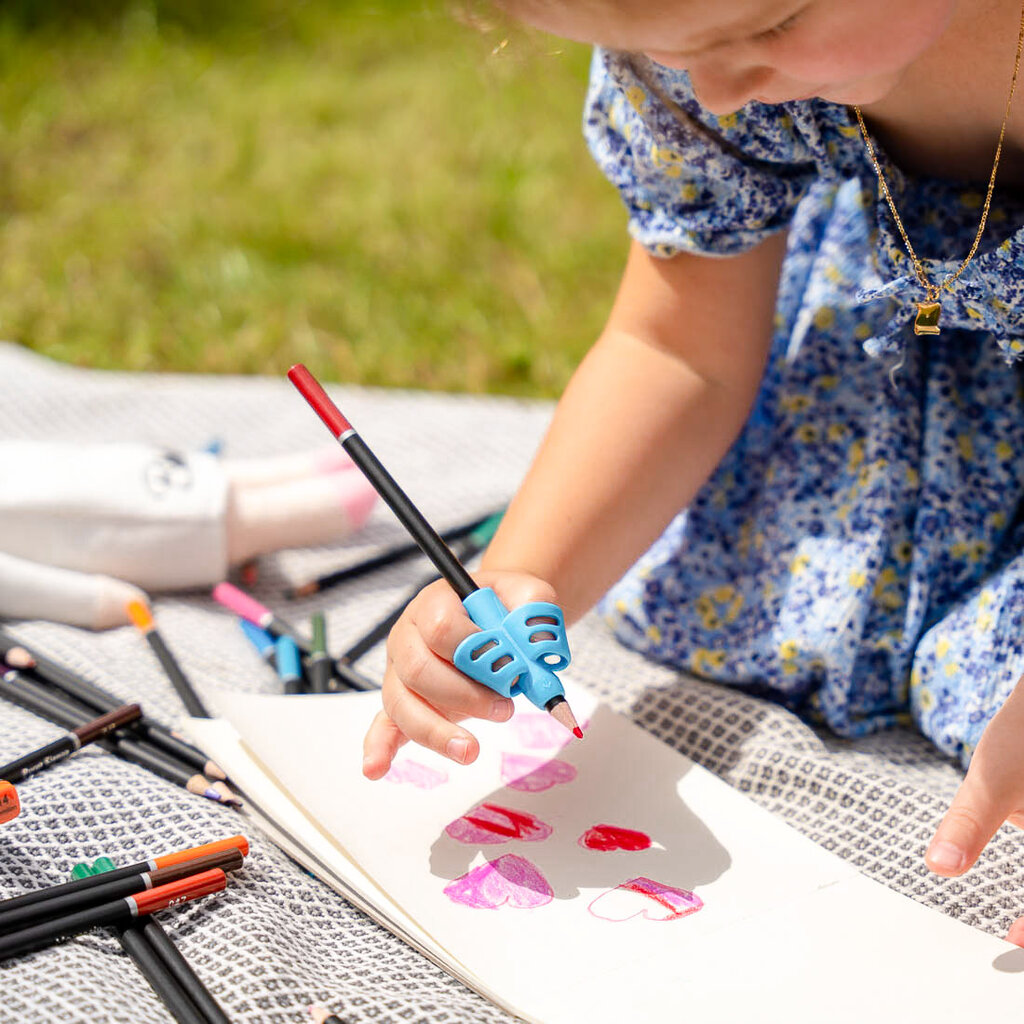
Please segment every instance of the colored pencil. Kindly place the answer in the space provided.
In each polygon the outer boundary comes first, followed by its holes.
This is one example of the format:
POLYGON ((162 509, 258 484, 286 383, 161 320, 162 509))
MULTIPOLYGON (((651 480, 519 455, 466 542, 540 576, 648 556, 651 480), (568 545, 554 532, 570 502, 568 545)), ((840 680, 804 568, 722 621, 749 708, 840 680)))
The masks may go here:
POLYGON ((317 612, 311 617, 312 644, 313 650, 308 663, 308 673, 310 681, 310 693, 323 693, 328 692, 331 675, 330 656, 327 651, 326 620, 323 612, 317 612))
POLYGON ((304 688, 302 673, 302 665, 299 648, 289 636, 279 636, 275 643, 276 668, 285 694, 295 694, 303 692, 304 688))
POLYGON ((11 909, 0 908, 0 934, 11 932, 48 920, 150 889, 216 868, 226 872, 241 868, 244 859, 241 851, 234 846, 155 869, 149 869, 126 875, 113 871, 95 873, 96 884, 68 892, 64 886, 53 887, 62 891, 36 902, 11 909))
MULTIPOLYGON (((213 598, 234 613, 263 629, 274 637, 289 636, 304 654, 303 663, 307 664, 308 656, 312 654, 312 643, 287 623, 253 598, 230 583, 220 583, 213 590, 213 598)), ((363 691, 379 689, 379 685, 351 667, 332 664, 331 668, 332 676, 348 688, 363 691)))
POLYGON ((309 640, 299 634, 297 630, 255 599, 231 583, 221 582, 213 588, 212 595, 215 600, 236 614, 265 630, 275 637, 289 636, 305 654, 311 653, 312 648, 309 640))
POLYGON ((219 1004, 165 931, 159 921, 151 916, 142 923, 136 924, 154 952, 177 983, 181 989, 198 1009, 205 1024, 230 1024, 229 1019, 219 1004))
MULTIPOLYGON (((162 751, 137 739, 112 734, 99 741, 101 745, 121 758, 146 768, 155 774, 196 794, 221 803, 241 803, 221 782, 213 783, 200 773, 193 772, 162 751)), ((83 716, 82 710, 62 696, 47 690, 15 670, 9 670, 0 677, 0 695, 26 709, 66 728, 73 728, 80 723, 83 716)))
MULTIPOLYGON (((324 574, 303 584, 297 585, 286 592, 288 597, 293 598, 307 597, 324 590, 361 577, 377 570, 422 553, 420 546, 414 542, 394 546, 353 565, 324 574)), ((458 525, 440 533, 441 538, 449 543, 459 540, 476 530, 495 513, 489 513, 458 525)))
POLYGON ((193 861, 208 854, 236 848, 244 856, 248 854, 249 847, 246 837, 242 835, 235 835, 194 847, 178 850, 111 870, 102 876, 90 875, 71 882, 35 890, 0 900, 0 916, 17 908, 85 890, 112 878, 123 878, 146 871, 154 871, 182 862, 193 861))
POLYGON ((0 936, 0 960, 26 953, 50 944, 62 938, 98 927, 129 922, 133 919, 223 890, 227 882, 225 873, 217 868, 154 888, 43 922, 0 936))
POLYGON ((315 1024, 345 1024, 338 1016, 321 1006, 312 1005, 308 1008, 311 1016, 315 1024))
POLYGON ((140 717, 141 709, 138 704, 126 704, 86 723, 75 727, 62 737, 0 767, 0 778, 13 783, 18 782, 34 772, 64 760, 82 747, 102 738, 116 729, 126 726, 140 717))
POLYGON ((209 713, 157 628, 150 609, 140 601, 129 601, 126 609, 131 621, 143 635, 156 656, 170 682, 191 716, 199 718, 210 718, 209 713))
POLYGON ((169 970, 138 924, 119 925, 116 930, 120 944, 173 1018, 180 1024, 208 1024, 206 1020, 169 970))
MULTIPOLYGON (((336 661, 351 665, 385 638, 413 598, 426 586, 433 582, 439 577, 435 573, 421 579, 390 613, 351 645, 336 661)), ((461 561, 469 561, 485 549, 492 538, 504 514, 499 512, 482 521, 474 531, 456 543, 455 554, 461 561)))
MULTIPOLYGON (((6 658, 8 651, 15 647, 20 647, 27 651, 35 663, 25 675, 29 678, 56 688, 75 700, 101 713, 112 710, 122 705, 123 701, 37 651, 26 647, 0 626, 0 657, 6 658)), ((203 774, 222 781, 226 777, 219 767, 196 748, 172 734, 170 730, 144 713, 133 728, 144 734, 145 738, 173 757, 203 774)))
MULTIPOLYGON (((460 561, 437 533, 333 402, 319 383, 304 365, 296 364, 288 372, 289 379, 371 483, 462 601, 480 589, 460 561)), ((584 736, 565 698, 562 694, 547 702, 546 711, 578 738, 584 736)))
POLYGON ((239 618, 238 621, 243 633, 253 646, 263 661, 276 671, 275 638, 266 631, 243 618, 239 618))

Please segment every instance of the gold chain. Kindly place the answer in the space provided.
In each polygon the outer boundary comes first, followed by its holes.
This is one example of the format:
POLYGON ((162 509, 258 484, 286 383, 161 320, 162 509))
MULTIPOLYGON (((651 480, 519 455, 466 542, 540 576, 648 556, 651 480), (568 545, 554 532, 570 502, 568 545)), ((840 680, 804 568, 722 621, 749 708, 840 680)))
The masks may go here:
POLYGON ((853 106, 861 132, 883 193, 912 262, 916 276, 925 289, 929 302, 935 302, 943 290, 948 290, 960 277, 976 253, 985 229, 991 203, 1007 125, 1018 78, 1024 44, 1024 7, 1022 7, 1021 19, 1017 43, 1014 69, 999 136, 980 223, 970 251, 957 270, 949 275, 941 284, 936 285, 931 282, 920 259, 917 255, 905 229, 887 184, 869 135, 859 106, 853 106))

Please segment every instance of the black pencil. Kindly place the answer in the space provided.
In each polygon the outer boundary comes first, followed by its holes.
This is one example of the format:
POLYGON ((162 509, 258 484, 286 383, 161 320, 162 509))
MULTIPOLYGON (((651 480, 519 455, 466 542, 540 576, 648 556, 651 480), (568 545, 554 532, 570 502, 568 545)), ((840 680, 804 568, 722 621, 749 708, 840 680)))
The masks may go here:
POLYGON ((155 888, 46 921, 0 936, 0 960, 27 953, 53 943, 60 939, 98 927, 129 922, 138 917, 223 890, 226 885, 226 875, 221 869, 213 869, 155 888))
POLYGON ((134 600, 127 603, 126 610, 133 623, 142 634, 153 651, 176 692, 192 717, 209 718, 209 713, 157 628, 151 612, 141 601, 134 600))
MULTIPOLYGON (((439 578, 436 574, 431 574, 420 579, 398 604, 387 615, 353 643, 348 649, 339 656, 337 662, 347 665, 352 665, 360 658, 385 638, 413 598, 425 587, 439 578)), ((469 560, 476 556, 487 544, 494 531, 486 539, 477 537, 475 531, 471 535, 462 539, 455 551, 457 557, 463 560, 469 560)), ((491 522, 490 517, 483 522, 491 522)))
POLYGON ((147 871, 152 871, 187 860, 194 860, 206 854, 228 849, 237 849, 245 856, 249 849, 247 838, 241 834, 228 837, 198 846, 175 851, 108 871, 100 875, 88 875, 63 884, 33 890, 0 900, 0 916, 16 909, 84 890, 115 878, 121 878, 147 871))
POLYGON ((114 871, 105 872, 90 876, 97 880, 94 885, 68 891, 64 886, 54 887, 58 892, 34 903, 6 909, 0 906, 0 934, 7 933, 150 889, 216 868, 226 872, 239 869, 244 861, 241 851, 234 847, 175 862, 169 866, 126 874, 114 871))
POLYGON ((199 1010, 206 1024, 230 1024, 229 1018, 156 919, 149 917, 141 926, 141 931, 158 957, 181 988, 189 997, 199 1010))
MULTIPOLYGON (((463 602, 480 589, 457 557, 441 538, 337 407, 320 384, 303 364, 296 364, 288 372, 289 379, 356 464, 445 579, 463 602)), ((545 703, 545 710, 578 738, 583 739, 583 734, 562 691, 545 703)))
POLYGON ((180 1024, 207 1024, 206 1020, 173 975, 145 935, 142 927, 138 922, 119 926, 116 930, 120 944, 174 1019, 180 1024))
POLYGON ((138 704, 127 704, 85 723, 74 727, 64 736, 0 767, 0 779, 17 783, 35 771, 62 761, 82 747, 102 738, 109 733, 138 719, 142 712, 138 704))
MULTIPOLYGON (((353 565, 324 574, 303 584, 297 585, 286 592, 290 598, 306 597, 342 583, 356 579, 382 568, 422 553, 420 546, 414 542, 394 546, 353 565)), ((459 540, 473 532, 496 513, 489 513, 458 525, 440 533, 441 538, 449 543, 459 540)))
MULTIPOLYGON (((146 768, 153 773, 196 794, 221 803, 239 803, 238 799, 222 782, 212 783, 201 774, 184 767, 164 752, 139 740, 114 733, 99 741, 101 746, 125 760, 146 768)), ((47 690, 15 670, 10 670, 0 677, 0 695, 36 714, 67 728, 73 728, 80 723, 82 716, 81 709, 61 696, 47 690)))
MULTIPOLYGON (((56 688, 75 700, 96 711, 105 712, 122 705, 123 701, 37 651, 24 645, 0 626, 0 656, 5 656, 13 648, 24 649, 36 663, 23 673, 26 677, 56 688)), ((134 727, 150 741, 178 760, 192 767, 199 772, 223 781, 226 775, 198 749, 173 735, 170 730, 144 713, 134 727)))

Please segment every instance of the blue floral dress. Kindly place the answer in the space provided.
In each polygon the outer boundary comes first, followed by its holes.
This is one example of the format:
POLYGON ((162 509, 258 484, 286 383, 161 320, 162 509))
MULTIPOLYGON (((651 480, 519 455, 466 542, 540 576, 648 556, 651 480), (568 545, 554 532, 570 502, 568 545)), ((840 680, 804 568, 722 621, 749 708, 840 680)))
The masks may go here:
MULTIPOLYGON (((605 599, 602 608, 622 641, 660 661, 779 700, 850 738, 912 718, 940 749, 967 762, 983 730, 1024 670, 1024 400, 1020 359, 1024 349, 1024 202, 999 185, 979 253, 942 303, 941 335, 917 337, 913 332, 914 302, 924 298, 878 185, 854 116, 843 106, 816 100, 773 106, 752 103, 736 114, 715 118, 696 104, 686 75, 637 57, 597 50, 584 123, 591 151, 628 206, 630 234, 655 255, 739 253, 787 225, 790 233, 778 298, 772 349, 756 405, 741 435, 698 496, 605 599)), ((956 269, 973 242, 984 198, 982 190, 946 181, 907 177, 879 151, 880 161, 912 241, 935 281, 956 269)))

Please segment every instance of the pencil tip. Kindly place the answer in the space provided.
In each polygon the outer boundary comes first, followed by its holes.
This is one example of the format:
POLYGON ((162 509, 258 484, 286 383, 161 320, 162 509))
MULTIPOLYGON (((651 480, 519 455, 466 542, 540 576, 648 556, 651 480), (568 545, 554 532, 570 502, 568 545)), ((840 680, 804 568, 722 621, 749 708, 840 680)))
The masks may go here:
POLYGON ((578 738, 582 738, 582 731, 568 703, 563 696, 552 700, 547 706, 548 712, 568 731, 578 738))

